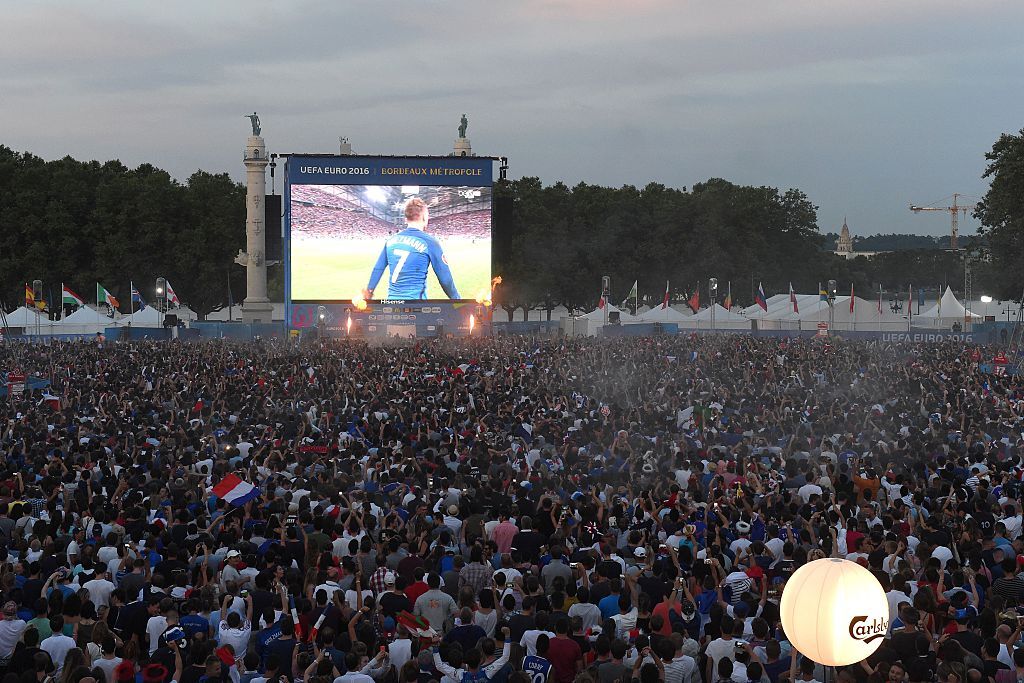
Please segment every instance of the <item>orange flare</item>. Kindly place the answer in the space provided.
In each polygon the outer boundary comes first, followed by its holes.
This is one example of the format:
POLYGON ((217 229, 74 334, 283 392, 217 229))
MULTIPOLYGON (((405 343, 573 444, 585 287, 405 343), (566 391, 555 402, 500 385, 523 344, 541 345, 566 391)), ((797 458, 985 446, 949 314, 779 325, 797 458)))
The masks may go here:
POLYGON ((363 294, 360 293, 352 298, 352 303, 354 307, 358 310, 362 311, 367 309, 367 303, 365 299, 363 294))

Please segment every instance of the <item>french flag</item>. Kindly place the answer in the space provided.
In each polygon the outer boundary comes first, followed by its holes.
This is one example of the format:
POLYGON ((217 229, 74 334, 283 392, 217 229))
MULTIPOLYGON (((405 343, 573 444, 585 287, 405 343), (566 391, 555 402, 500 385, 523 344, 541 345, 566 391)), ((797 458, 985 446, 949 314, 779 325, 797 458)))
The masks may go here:
POLYGON ((241 506, 250 501, 257 498, 260 494, 259 488, 249 483, 244 481, 234 474, 230 474, 225 477, 212 489, 212 493, 219 498, 234 506, 241 506))

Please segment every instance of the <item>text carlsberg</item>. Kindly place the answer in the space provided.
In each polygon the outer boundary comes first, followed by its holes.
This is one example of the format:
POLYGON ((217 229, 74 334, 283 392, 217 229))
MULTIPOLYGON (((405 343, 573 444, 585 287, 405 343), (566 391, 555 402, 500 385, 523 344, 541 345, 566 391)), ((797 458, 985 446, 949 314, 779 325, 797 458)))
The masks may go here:
POLYGON ((888 631, 889 623, 888 618, 881 617, 868 620, 868 616, 855 616, 851 621, 849 625, 849 635, 854 639, 865 643, 869 643, 877 639, 884 637, 888 631))

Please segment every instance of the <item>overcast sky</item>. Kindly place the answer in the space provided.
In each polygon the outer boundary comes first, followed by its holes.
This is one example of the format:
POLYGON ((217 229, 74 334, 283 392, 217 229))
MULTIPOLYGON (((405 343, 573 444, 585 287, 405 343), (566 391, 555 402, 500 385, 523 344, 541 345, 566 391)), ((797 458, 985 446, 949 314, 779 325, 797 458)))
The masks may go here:
MULTIPOLYGON (((801 188, 818 206, 822 231, 837 231, 845 214, 855 235, 885 232, 949 233, 948 215, 909 213, 907 204, 943 200, 956 191, 980 198, 985 154, 999 134, 1024 128, 1024 4, 1018 0, 473 0, 190 1, 155 3, 120 0, 92 3, 53 0, 43 3, 5 3, 0 58, 0 143, 49 158, 119 159, 131 166, 150 161, 182 179, 197 168, 244 177, 240 159, 249 124, 242 115, 257 110, 271 152, 336 152, 338 135, 350 136, 356 153, 448 154, 463 111, 470 117, 469 133, 475 153, 509 156, 511 176, 532 175, 550 182, 688 186, 714 176, 740 183, 801 188)), ((978 223, 969 218, 960 230, 972 233, 978 223)))

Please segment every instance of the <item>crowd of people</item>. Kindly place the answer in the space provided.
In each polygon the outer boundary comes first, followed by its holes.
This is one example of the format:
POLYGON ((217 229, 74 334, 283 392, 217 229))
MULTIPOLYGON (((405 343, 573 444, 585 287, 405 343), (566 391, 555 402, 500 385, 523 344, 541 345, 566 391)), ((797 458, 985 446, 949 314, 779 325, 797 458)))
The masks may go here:
POLYGON ((398 231, 399 227, 380 218, 375 217, 362 208, 339 208, 298 204, 293 204, 291 211, 291 236, 298 239, 336 238, 369 239, 378 240, 382 237, 398 231))
POLYGON ((428 228, 431 233, 443 237, 457 237, 477 239, 483 239, 491 237, 491 211, 489 206, 484 209, 477 208, 472 210, 443 214, 432 215, 428 228))
POLYGON ((1024 679, 1021 478, 1024 396, 1015 378, 984 375, 967 346, 682 335, 614 340, 504 338, 421 341, 393 347, 341 341, 301 345, 271 342, 0 344, 0 369, 18 368, 51 381, 46 391, 0 399, 0 670, 4 683, 285 683, 620 683, 793 683, 839 679, 845 683, 1010 683, 1024 679), (820 557, 842 557, 868 566, 886 591, 891 613, 886 639, 868 660, 827 672, 792 648, 779 618, 779 601, 796 569, 820 557))

